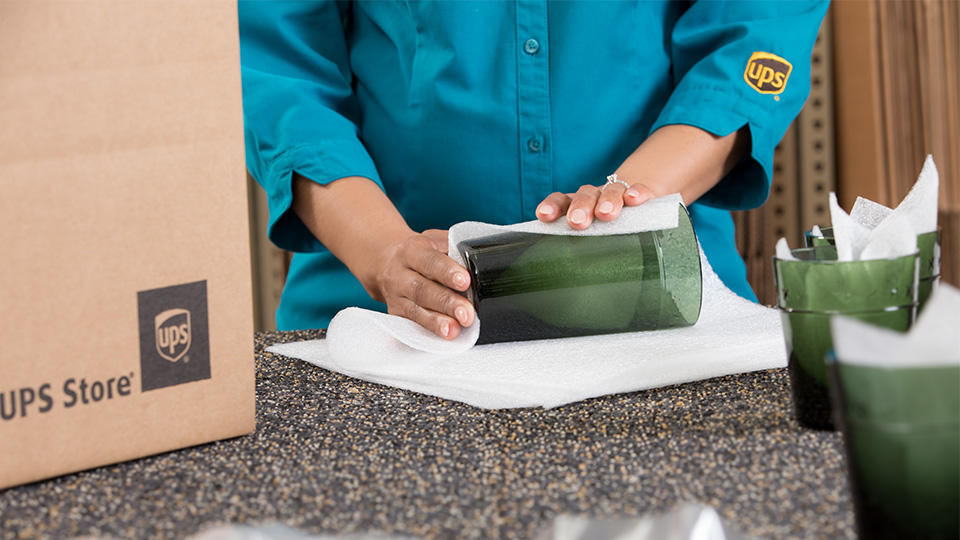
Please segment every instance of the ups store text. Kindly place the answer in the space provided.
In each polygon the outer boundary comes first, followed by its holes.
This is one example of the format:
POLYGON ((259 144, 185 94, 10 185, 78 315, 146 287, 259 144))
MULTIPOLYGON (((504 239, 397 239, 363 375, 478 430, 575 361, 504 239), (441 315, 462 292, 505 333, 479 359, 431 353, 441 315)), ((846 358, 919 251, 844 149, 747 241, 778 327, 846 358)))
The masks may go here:
MULTIPOLYGON (((131 380, 135 374, 131 374, 118 377, 110 377, 104 381, 96 380, 90 382, 85 378, 78 379, 70 378, 63 382, 60 402, 64 408, 71 408, 78 405, 86 405, 116 398, 125 397, 131 394, 131 380)), ((36 388, 28 387, 0 392, 0 419, 7 421, 33 413, 45 413, 52 410, 57 402, 51 394, 53 388, 50 383, 45 383, 36 388)))

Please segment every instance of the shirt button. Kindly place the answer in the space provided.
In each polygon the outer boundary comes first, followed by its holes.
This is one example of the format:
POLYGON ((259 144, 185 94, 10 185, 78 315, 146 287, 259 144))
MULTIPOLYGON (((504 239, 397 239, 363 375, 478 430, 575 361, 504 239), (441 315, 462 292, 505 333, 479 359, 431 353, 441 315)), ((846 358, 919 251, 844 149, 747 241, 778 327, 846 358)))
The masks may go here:
POLYGON ((537 137, 531 137, 528 141, 528 148, 530 151, 535 153, 540 151, 542 145, 541 140, 537 137))
POLYGON ((524 49, 526 53, 532 55, 536 54, 539 50, 540 46, 539 42, 535 39, 532 38, 525 41, 524 45, 524 49))

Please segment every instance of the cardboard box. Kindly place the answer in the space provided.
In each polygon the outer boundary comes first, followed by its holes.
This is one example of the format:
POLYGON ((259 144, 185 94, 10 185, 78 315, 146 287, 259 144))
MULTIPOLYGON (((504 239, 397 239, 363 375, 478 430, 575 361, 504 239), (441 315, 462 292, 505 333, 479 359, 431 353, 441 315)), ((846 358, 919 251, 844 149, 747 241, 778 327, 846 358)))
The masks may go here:
POLYGON ((251 432, 254 427, 254 366, 247 195, 245 178, 236 4, 232 1, 89 1, 5 0, 0 5, 0 249, 0 488, 251 432))

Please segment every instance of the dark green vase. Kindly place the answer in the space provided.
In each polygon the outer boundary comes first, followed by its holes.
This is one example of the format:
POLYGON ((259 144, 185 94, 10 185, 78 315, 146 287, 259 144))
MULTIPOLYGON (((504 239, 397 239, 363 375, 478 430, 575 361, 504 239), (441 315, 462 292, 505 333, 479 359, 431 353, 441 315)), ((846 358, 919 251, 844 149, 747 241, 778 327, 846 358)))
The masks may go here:
POLYGON ((774 257, 774 276, 787 353, 795 415, 800 425, 813 429, 834 430, 828 388, 828 373, 824 359, 827 352, 833 348, 830 318, 838 314, 899 331, 906 331, 914 322, 916 305, 917 254, 891 259, 838 262, 835 248, 829 245, 791 251, 798 260, 785 260, 774 257))
POLYGON ((702 285, 698 244, 687 211, 679 206, 679 226, 675 229, 606 236, 578 236, 507 233, 461 242, 458 247, 471 274, 471 287, 468 294, 476 309, 481 324, 478 344, 568 337, 680 327, 694 324, 699 317, 702 285))
MULTIPOLYGON (((935 285, 940 279, 940 268, 941 230, 917 235, 917 243, 920 261, 918 291, 918 314, 922 311, 935 285)), ((804 242, 806 248, 813 248, 836 245, 832 227, 825 227, 821 229, 824 237, 814 237, 810 231, 805 231, 804 242)))
POLYGON ((833 399, 844 438, 859 535, 862 539, 960 539, 960 366, 925 366, 892 368, 845 364, 834 360, 831 364, 831 383, 833 399))

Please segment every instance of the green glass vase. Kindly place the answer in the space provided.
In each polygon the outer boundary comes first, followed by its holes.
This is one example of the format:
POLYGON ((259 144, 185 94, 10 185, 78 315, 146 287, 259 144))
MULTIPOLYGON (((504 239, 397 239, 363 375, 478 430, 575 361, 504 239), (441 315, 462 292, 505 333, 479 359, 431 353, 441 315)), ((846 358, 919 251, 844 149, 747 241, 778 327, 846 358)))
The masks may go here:
POLYGON ((830 358, 832 395, 837 419, 843 432, 859 537, 865 539, 960 539, 960 366, 881 367, 850 364, 830 358))
POLYGON ((806 428, 834 430, 829 397, 827 368, 823 358, 833 347, 830 316, 841 314, 890 329, 905 331, 911 326, 915 317, 917 281, 917 254, 891 259, 839 262, 833 245, 791 251, 798 260, 785 260, 774 257, 774 276, 785 341, 796 420, 806 428))
POLYGON ((510 232, 461 242, 458 247, 471 274, 471 287, 467 294, 474 305, 481 324, 478 344, 582 336, 689 326, 698 320, 701 305, 702 283, 698 243, 686 209, 679 205, 679 225, 674 229, 605 236, 546 235, 510 232))
POLYGON ((831 246, 835 245, 833 234, 833 227, 824 227, 820 229, 824 236, 818 237, 813 235, 812 231, 805 231, 804 238, 804 247, 809 248, 825 246, 831 246))
MULTIPOLYGON (((918 291, 918 313, 922 312, 935 284, 939 281, 940 276, 941 244, 941 230, 917 235, 917 244, 920 261, 918 291)), ((824 237, 814 237, 810 231, 806 231, 804 237, 805 247, 812 247, 835 246, 835 241, 832 227, 825 227, 821 229, 824 237)))
POLYGON ((918 314, 922 311, 931 293, 933 288, 940 278, 941 246, 941 230, 917 235, 917 241, 920 260, 918 290, 918 314))

